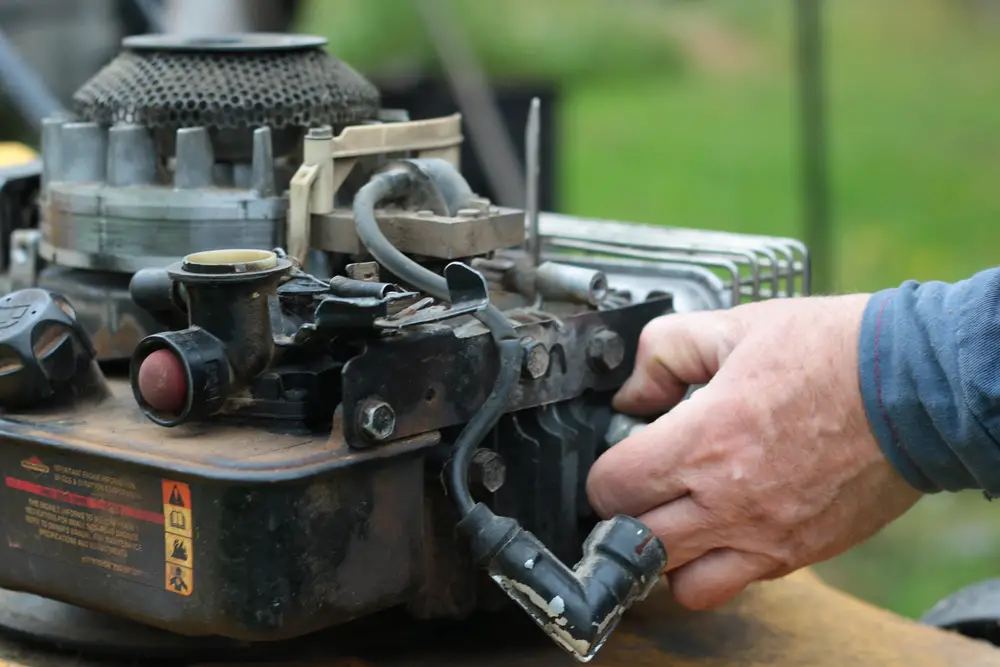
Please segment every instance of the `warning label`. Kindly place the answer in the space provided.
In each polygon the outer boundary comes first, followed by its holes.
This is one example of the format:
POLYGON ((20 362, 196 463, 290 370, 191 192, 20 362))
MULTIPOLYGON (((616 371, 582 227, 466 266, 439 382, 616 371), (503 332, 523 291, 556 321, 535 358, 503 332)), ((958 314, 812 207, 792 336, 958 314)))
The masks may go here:
POLYGON ((161 488, 163 504, 166 573, 165 582, 166 590, 185 596, 192 595, 194 584, 194 555, 191 493, 188 485, 170 480, 163 480, 161 488))
POLYGON ((54 456, 48 461, 33 455, 5 465, 3 507, 9 546, 49 558, 96 568, 158 588, 177 577, 177 567, 187 571, 180 574, 184 590, 181 594, 190 595, 193 585, 193 531, 190 490, 185 484, 147 477, 115 474, 110 470, 95 471, 64 464, 54 456), (184 505, 175 507, 182 513, 176 516, 168 511, 167 483, 177 488, 184 505), (164 553, 164 535, 168 538, 164 553))

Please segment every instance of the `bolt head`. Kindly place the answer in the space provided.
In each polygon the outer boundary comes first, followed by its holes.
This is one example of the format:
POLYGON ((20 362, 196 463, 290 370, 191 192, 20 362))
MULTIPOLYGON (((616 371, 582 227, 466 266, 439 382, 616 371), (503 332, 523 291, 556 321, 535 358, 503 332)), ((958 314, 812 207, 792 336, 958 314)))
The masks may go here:
POLYGON ((542 377, 547 373, 550 363, 550 355, 545 345, 537 341, 529 341, 523 344, 523 349, 524 353, 522 365, 522 373, 524 377, 532 379, 538 379, 542 377))
POLYGON ((376 441, 382 441, 390 438, 395 430, 396 418, 394 411, 390 405, 381 401, 372 401, 365 404, 360 411, 359 420, 359 426, 362 433, 366 438, 376 441))
POLYGON ((505 481, 506 471, 505 463, 500 455, 489 449, 479 449, 474 454, 470 464, 470 481, 479 484, 489 492, 494 493, 502 487, 505 481))
POLYGON ((616 369, 623 363, 625 355, 625 342, 616 332, 603 328, 594 333, 588 343, 587 351, 589 360, 596 370, 600 372, 608 372, 616 369))

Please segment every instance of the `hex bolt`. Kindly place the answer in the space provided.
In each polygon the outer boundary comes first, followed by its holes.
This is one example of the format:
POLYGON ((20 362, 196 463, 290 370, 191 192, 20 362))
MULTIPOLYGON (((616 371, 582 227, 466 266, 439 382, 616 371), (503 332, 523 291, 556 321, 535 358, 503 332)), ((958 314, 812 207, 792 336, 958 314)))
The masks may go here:
POLYGON ((470 482, 477 484, 489 492, 494 493, 502 487, 505 481, 506 471, 505 463, 500 455, 490 449, 478 449, 474 454, 470 463, 469 476, 470 482))
POLYGON ((380 400, 369 400, 364 403, 359 411, 358 424, 360 431, 365 438, 374 441, 384 441, 391 437, 395 430, 396 422, 396 414, 390 405, 380 400))
POLYGON ((625 343, 621 336, 611 330, 602 327, 594 332, 587 344, 587 357, 593 368, 599 372, 608 372, 616 369, 624 362, 625 350, 625 343))
POLYGON ((523 355, 522 368, 522 375, 526 378, 536 380, 542 377, 547 373, 550 362, 550 357, 549 352, 543 343, 531 339, 527 339, 522 342, 523 355))

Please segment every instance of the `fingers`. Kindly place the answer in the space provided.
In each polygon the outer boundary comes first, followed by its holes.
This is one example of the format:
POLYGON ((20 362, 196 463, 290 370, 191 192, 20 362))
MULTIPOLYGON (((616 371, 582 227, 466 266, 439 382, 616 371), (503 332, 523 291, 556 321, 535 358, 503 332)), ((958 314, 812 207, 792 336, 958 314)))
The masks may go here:
POLYGON ((647 325, 640 336, 635 367, 631 376, 615 396, 614 408, 622 412, 635 415, 650 415, 663 413, 679 403, 690 385, 707 383, 715 373, 735 343, 737 320, 724 311, 669 315, 655 319, 647 325))
POLYGON ((648 426, 636 432, 604 453, 593 465, 588 477, 587 491, 590 503, 599 516, 606 518, 619 514, 638 516, 654 508, 686 495, 689 490, 679 473, 681 467, 679 463, 685 447, 700 442, 713 417, 704 406, 709 402, 700 397, 711 388, 706 388, 695 397, 681 404, 648 426))
POLYGON ((667 551, 668 559, 666 571, 673 571, 702 556, 720 545, 718 531, 714 529, 711 515, 694 501, 691 496, 685 496, 655 508, 637 518, 651 530, 663 543, 667 551))
POLYGON ((768 578, 771 573, 777 569, 777 564, 770 558, 762 555, 725 549, 710 552, 680 568, 673 571, 669 576, 671 590, 676 600, 682 605, 693 610, 705 610, 714 608, 728 601, 740 593, 749 585, 759 580, 768 578))

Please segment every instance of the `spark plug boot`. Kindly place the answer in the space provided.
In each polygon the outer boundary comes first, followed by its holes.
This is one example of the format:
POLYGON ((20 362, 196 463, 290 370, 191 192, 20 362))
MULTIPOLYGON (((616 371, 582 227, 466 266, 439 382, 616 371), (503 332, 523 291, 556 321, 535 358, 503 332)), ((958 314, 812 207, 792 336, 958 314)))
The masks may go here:
POLYGON ((488 571, 491 577, 535 622, 554 642, 581 662, 588 662, 597 653, 614 630, 623 614, 632 604, 645 598, 659 580, 659 573, 666 567, 667 555, 662 542, 642 523, 631 517, 620 515, 599 523, 584 542, 582 559, 571 569, 555 557, 536 536, 525 530, 513 518, 499 517, 480 502, 457 525, 459 532, 468 540, 474 556, 488 571))

